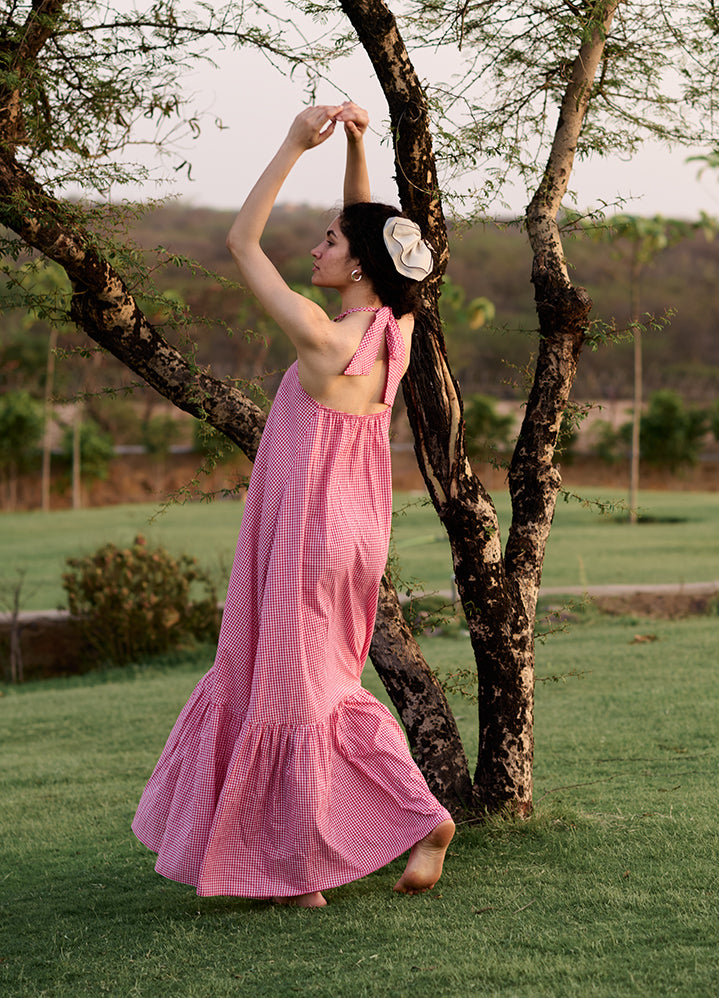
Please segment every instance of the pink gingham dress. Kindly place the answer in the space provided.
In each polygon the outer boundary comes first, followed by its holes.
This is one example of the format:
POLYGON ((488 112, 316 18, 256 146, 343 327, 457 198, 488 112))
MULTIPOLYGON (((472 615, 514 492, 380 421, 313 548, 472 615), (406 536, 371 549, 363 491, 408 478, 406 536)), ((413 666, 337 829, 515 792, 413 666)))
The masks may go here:
POLYGON ((132 828, 139 839, 158 855, 156 870, 165 877, 195 886, 199 895, 288 896, 330 888, 364 876, 398 857, 449 815, 430 792, 408 750, 403 733, 389 711, 361 686, 360 678, 372 637, 380 582, 388 550, 392 498, 389 445, 390 412, 403 370, 404 341, 389 308, 377 312, 344 374, 369 375, 385 336, 389 354, 384 411, 367 415, 349 414, 322 406, 301 388, 296 362, 285 374, 268 418, 250 482, 214 666, 198 684, 181 713, 141 799, 132 828))

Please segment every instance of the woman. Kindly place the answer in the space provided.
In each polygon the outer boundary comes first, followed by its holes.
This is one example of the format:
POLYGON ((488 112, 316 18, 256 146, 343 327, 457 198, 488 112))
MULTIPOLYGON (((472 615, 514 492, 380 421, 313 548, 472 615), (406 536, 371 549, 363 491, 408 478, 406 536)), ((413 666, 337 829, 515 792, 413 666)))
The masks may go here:
POLYGON ((431 272, 432 259, 416 225, 387 206, 371 204, 363 141, 368 119, 362 108, 350 103, 309 108, 296 117, 284 142, 246 200, 228 236, 228 246, 248 287, 296 346, 297 362, 287 371, 270 412, 250 482, 214 666, 200 682, 182 712, 140 802, 133 828, 138 838, 159 855, 156 870, 167 877, 196 886, 198 894, 261 897, 307 907, 326 905, 322 891, 373 872, 410 848, 408 864, 394 890, 413 895, 435 886, 454 827, 450 816, 429 791, 390 712, 359 685, 374 626, 379 586, 387 555, 392 501, 388 437, 392 402, 408 362, 418 281, 431 272), (262 251, 259 240, 282 183, 302 153, 328 140, 339 121, 344 125, 347 147, 343 211, 313 251, 313 285, 338 290, 342 313, 334 323, 317 304, 291 290, 262 251))

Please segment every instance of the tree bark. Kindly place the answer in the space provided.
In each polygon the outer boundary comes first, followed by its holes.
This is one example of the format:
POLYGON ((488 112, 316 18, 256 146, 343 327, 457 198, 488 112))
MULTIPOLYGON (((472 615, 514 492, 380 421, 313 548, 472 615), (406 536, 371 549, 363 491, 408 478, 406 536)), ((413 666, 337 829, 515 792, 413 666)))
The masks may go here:
POLYGON ((437 286, 449 253, 439 197, 426 100, 394 20, 382 0, 342 0, 342 5, 369 56, 388 102, 394 139, 398 187, 402 206, 414 217, 437 248, 439 266, 417 323, 411 363, 404 388, 418 461, 436 509, 449 535, 458 590, 465 610, 477 666, 479 694, 479 751, 474 782, 475 806, 492 812, 506 807, 525 815, 532 807, 534 657, 533 633, 544 554, 560 482, 553 460, 560 424, 576 369, 591 304, 585 293, 570 286, 556 219, 567 184, 594 77, 617 0, 597 3, 595 27, 576 58, 544 178, 527 214, 534 259, 533 273, 540 324, 540 347, 534 382, 510 471, 513 517, 504 557, 501 548, 497 515, 490 496, 471 470, 466 456, 460 391, 448 365, 437 308, 437 286))
POLYGON ((402 613, 395 587, 385 574, 380 591, 377 621, 370 650, 371 659, 401 718, 415 759, 422 770, 432 792, 457 816, 472 809, 472 786, 466 758, 455 719, 449 709, 441 686, 427 664, 402 613))

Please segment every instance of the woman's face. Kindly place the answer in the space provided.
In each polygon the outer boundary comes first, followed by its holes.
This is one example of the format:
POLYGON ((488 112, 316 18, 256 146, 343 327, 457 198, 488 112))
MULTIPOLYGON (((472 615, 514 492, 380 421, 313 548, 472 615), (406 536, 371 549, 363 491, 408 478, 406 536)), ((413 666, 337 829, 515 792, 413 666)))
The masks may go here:
POLYGON ((330 225, 325 234, 324 240, 310 251, 314 262, 312 274, 312 284, 321 287, 342 288, 351 282, 351 272, 358 267, 358 261, 351 258, 349 254, 349 244, 339 225, 339 216, 330 225))

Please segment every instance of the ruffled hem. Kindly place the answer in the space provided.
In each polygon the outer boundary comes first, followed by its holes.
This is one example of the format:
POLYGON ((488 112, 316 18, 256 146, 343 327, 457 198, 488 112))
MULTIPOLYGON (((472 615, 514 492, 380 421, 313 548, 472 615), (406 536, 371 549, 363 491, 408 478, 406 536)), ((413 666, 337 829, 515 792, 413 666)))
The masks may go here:
POLYGON ((388 710, 363 688, 341 702, 323 722, 306 725, 267 724, 251 721, 212 699, 212 671, 201 680, 180 715, 141 800, 132 828, 139 840, 158 855, 156 870, 165 877, 196 887, 199 896, 228 895, 247 897, 290 896, 334 887, 371 873, 399 856, 450 815, 434 798, 410 755, 402 731, 388 710))

